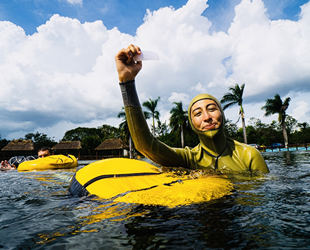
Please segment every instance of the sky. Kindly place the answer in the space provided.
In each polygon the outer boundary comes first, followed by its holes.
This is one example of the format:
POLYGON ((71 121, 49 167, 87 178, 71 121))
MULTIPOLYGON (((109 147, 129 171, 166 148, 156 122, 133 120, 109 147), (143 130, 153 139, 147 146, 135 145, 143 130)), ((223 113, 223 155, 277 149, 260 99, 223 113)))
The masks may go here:
MULTIPOLYGON (((268 99, 279 93, 283 101, 288 97, 292 98, 286 113, 301 122, 310 122, 310 2, 305 0, 161 0, 154 1, 140 0, 105 0, 1 0, 0 5, 0 136, 9 140, 21 138, 28 133, 40 132, 57 141, 62 139, 66 131, 80 127, 96 127, 106 124, 117 127, 122 121, 116 117, 123 106, 114 59, 115 53, 131 44, 136 44, 143 50, 156 52, 160 59, 155 61, 144 61, 142 70, 136 78, 136 85, 141 103, 149 99, 161 98, 158 104, 162 122, 169 122, 169 112, 176 102, 182 102, 186 110, 191 99, 198 94, 204 92, 214 95, 220 100, 232 85, 245 83, 244 104, 246 124, 250 124, 250 118, 255 117, 265 123, 277 120, 277 114, 266 118, 261 108, 268 99)), ((225 117, 234 122, 238 121, 239 107, 235 106, 225 110, 225 117)))

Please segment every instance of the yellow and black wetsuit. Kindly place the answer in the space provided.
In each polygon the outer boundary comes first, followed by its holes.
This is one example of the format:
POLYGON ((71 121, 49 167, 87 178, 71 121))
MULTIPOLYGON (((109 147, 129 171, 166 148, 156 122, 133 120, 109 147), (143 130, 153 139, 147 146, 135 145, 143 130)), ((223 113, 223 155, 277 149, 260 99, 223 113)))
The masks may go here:
POLYGON ((199 137, 200 143, 194 148, 184 147, 186 148, 172 148, 153 137, 146 122, 138 97, 135 86, 135 81, 120 83, 128 125, 131 136, 138 151, 153 161, 163 166, 172 167, 181 167, 195 169, 217 170, 223 173, 238 173, 248 171, 254 172, 259 171, 263 173, 269 173, 268 168, 262 156, 258 150, 253 147, 247 145, 228 138, 224 135, 224 123, 223 121, 219 129, 207 131, 199 131, 192 126, 190 111, 193 104, 198 101, 204 99, 210 99, 215 101, 221 110, 223 115, 223 120, 225 122, 224 113, 220 104, 216 98, 208 94, 201 94, 195 97, 191 102, 189 106, 188 113, 189 120, 192 128, 199 137))

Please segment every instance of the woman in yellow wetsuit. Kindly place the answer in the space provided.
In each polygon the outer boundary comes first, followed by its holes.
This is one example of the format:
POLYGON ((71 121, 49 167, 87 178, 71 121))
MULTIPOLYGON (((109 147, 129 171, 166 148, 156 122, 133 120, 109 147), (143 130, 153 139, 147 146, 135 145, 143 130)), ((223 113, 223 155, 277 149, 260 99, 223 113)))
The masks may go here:
POLYGON ((198 135, 200 142, 195 148, 172 148, 153 137, 148 128, 138 97, 135 86, 135 78, 142 67, 142 62, 133 60, 134 56, 141 53, 140 47, 134 45, 130 45, 125 49, 120 50, 115 57, 116 64, 129 130, 137 150, 153 161, 163 166, 172 167, 182 167, 194 169, 198 169, 215 170, 224 173, 256 172, 268 173, 269 170, 260 152, 255 148, 228 138, 224 135, 224 113, 220 104, 216 98, 208 94, 201 94, 195 97, 191 102, 188 109, 188 117, 192 128, 198 135))

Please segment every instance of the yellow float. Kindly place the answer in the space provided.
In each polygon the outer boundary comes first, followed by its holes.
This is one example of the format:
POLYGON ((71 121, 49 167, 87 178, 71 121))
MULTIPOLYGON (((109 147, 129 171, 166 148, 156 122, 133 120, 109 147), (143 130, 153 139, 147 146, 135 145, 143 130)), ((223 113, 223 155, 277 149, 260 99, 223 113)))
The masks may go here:
POLYGON ((108 199, 115 197, 115 201, 130 203, 136 203, 148 205, 160 205, 170 207, 185 205, 204 202, 214 199, 218 199, 226 195, 230 194, 233 188, 233 184, 225 178, 220 176, 200 177, 194 179, 188 175, 177 175, 169 172, 165 173, 161 172, 159 168, 146 162, 137 160, 120 158, 101 160, 90 164, 77 171, 71 181, 69 188, 69 192, 74 195, 82 196, 89 195, 95 195, 101 198, 108 199))
POLYGON ((76 157, 72 155, 65 156, 63 155, 52 155, 46 157, 37 159, 35 160, 27 161, 20 163, 18 167, 18 171, 25 171, 40 170, 44 170, 63 169, 75 168, 79 165, 78 164, 76 157))

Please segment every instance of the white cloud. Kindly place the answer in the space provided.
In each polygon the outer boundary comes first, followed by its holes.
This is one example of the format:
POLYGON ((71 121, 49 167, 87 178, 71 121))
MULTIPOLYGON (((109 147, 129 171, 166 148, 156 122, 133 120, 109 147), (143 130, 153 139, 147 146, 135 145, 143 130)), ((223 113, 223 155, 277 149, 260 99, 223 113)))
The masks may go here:
POLYGON ((193 90, 199 93, 206 93, 207 91, 207 90, 206 86, 203 85, 199 82, 198 84, 190 88, 192 89, 189 90, 193 90))
POLYGON ((83 4, 83 0, 64 0, 70 4, 74 5, 75 4, 82 5, 83 4))
POLYGON ((168 99, 168 101, 172 103, 174 102, 178 102, 182 101, 183 105, 184 103, 188 104, 190 102, 189 97, 189 95, 184 93, 179 93, 173 92, 172 94, 171 92, 171 96, 168 99))
MULTIPOLYGON (((235 9, 235 17, 227 33, 221 32, 210 32, 211 22, 201 15, 208 6, 204 0, 189 0, 187 4, 177 10, 166 7, 152 12, 148 11, 135 37, 122 33, 116 28, 108 30, 102 22, 82 23, 76 19, 54 15, 44 24, 37 28, 37 33, 27 37, 23 29, 9 22, 0 22, 0 65, 1 81, 0 104, 0 119, 6 122, 0 123, 0 133, 3 138, 11 133, 26 133, 45 128, 49 136, 59 138, 68 130, 84 124, 90 124, 117 121, 116 117, 123 104, 121 99, 114 59, 116 52, 131 43, 137 44, 143 49, 154 51, 159 54, 160 60, 143 62, 143 68, 137 78, 137 88, 142 102, 150 98, 161 97, 160 105, 162 116, 167 118, 173 102, 181 101, 187 105, 191 99, 200 92, 207 92, 219 98, 228 91, 228 86, 245 83, 245 108, 248 119, 253 116, 262 117, 261 107, 264 101, 278 93, 282 96, 296 92, 309 93, 310 67, 310 53, 308 49, 310 42, 310 3, 303 5, 299 21, 279 20, 271 21, 266 13, 265 6, 261 0, 243 0, 235 9)), ((236 108, 236 114, 226 113, 226 117, 233 120, 239 115, 236 108)), ((83 1, 70 1, 75 4, 83 1)))
MULTIPOLYGON (((6 48, 0 57, 0 71, 2 75, 3 86, 0 95, 1 107, 8 111, 10 116, 18 116, 23 111, 22 116, 32 115, 31 119, 36 122, 32 125, 40 127, 44 120, 49 120, 53 125, 63 120, 67 120, 76 123, 88 121, 99 118, 104 119, 121 108, 121 100, 117 84, 113 84, 117 78, 114 63, 114 55, 121 46, 119 41, 129 37, 122 34, 116 29, 107 30, 101 21, 82 24, 77 20, 54 15, 46 24, 38 27, 38 32, 27 37, 21 28, 8 22, 1 22, 2 47, 6 48), (51 115, 55 119, 50 119, 51 115)), ((10 127, 2 126, 1 130, 10 130, 10 127)), ((132 42, 128 38, 126 43, 132 42)))
POLYGON ((309 103, 308 103, 304 101, 299 101, 296 103, 296 107, 295 107, 292 112, 292 116, 296 119, 301 123, 304 120, 305 116, 309 115, 310 108, 309 107, 309 103))
MULTIPOLYGON (((231 61, 233 72, 230 77, 241 83, 245 82, 247 90, 245 94, 249 96, 261 95, 267 91, 277 91, 279 84, 284 91, 288 91, 293 84, 297 91, 305 88, 310 91, 304 80, 310 78, 310 72, 308 71, 310 60, 310 53, 308 52, 307 45, 310 41, 309 30, 310 26, 310 22, 303 22, 309 15, 303 14, 301 19, 296 22, 288 20, 282 20, 270 21, 267 16, 261 0, 254 0, 251 2, 248 0, 244 0, 236 8, 236 16, 229 30, 230 37, 234 40, 231 61)), ((303 7, 305 13, 310 7, 309 3, 303 7)))

